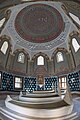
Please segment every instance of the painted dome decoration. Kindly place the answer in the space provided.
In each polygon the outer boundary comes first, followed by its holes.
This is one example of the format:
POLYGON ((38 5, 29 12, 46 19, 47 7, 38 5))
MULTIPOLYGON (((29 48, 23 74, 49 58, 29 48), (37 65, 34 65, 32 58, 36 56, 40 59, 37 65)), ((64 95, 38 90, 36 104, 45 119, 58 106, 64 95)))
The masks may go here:
POLYGON ((39 3, 35 4, 29 5, 22 9, 17 15, 15 21, 15 28, 17 32, 24 40, 35 43, 43 43, 51 41, 58 37, 60 34, 64 29, 64 24, 63 19, 61 15, 58 10, 51 6, 46 4, 40 4, 39 3))
POLYGON ((62 3, 56 2, 50 2, 52 1, 47 2, 39 1, 41 2, 36 2, 24 3, 10 8, 11 13, 10 18, 7 24, 6 25, 5 30, 4 28, 1 34, 4 35, 4 33, 8 36, 10 35, 11 39, 12 37, 12 41, 16 46, 12 49, 16 49, 17 46, 23 47, 23 48, 32 52, 35 51, 39 50, 41 52, 42 50, 47 51, 47 50, 51 53, 54 48, 59 46, 65 43, 67 39, 67 35, 74 30, 75 30, 75 28, 71 23, 67 16, 65 14, 61 6, 62 6, 62 3))

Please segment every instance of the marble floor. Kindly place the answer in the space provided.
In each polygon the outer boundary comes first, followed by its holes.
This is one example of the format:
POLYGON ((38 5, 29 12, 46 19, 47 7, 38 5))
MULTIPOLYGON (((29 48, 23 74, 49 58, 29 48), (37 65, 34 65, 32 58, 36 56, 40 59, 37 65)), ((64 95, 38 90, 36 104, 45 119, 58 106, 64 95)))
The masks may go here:
MULTIPOLYGON (((72 101, 74 105, 73 110, 73 112, 77 114, 78 117, 74 120, 79 120, 80 120, 80 96, 76 95, 78 96, 73 96, 72 99, 72 101)), ((2 108, 6 109, 5 106, 4 99, 5 101, 6 95, 4 95, 0 94, 0 109, 2 106, 2 108)), ((0 120, 12 120, 10 118, 6 117, 4 117, 6 116, 1 113, 1 109, 0 111, 0 120)), ((66 120, 70 120, 69 119, 66 119, 66 120)), ((26 120, 28 120, 27 117, 26 120)), ((12 97, 14 96, 13 94, 12 97)), ((38 119, 41 120, 43 119, 38 119)), ((72 120, 74 119, 70 119, 71 120, 72 120)), ((51 118, 50 120, 52 120, 51 118)), ((17 118, 17 120, 18 120, 18 119, 17 118)), ((32 120, 32 119, 31 118, 31 120, 32 120)))
POLYGON ((80 120, 80 97, 76 97, 78 98, 74 98, 73 101, 74 106, 73 110, 76 112, 77 112, 78 119, 76 120, 80 120))

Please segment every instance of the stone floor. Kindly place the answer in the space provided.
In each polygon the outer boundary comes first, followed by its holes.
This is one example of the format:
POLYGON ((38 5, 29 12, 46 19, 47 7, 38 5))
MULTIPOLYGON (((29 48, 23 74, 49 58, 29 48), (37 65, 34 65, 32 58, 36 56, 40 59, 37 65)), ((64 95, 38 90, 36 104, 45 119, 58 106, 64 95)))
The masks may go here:
MULTIPOLYGON (((78 118, 74 120, 80 120, 80 96, 77 95, 76 97, 75 95, 72 97, 74 106, 73 108, 73 112, 77 112, 77 114, 78 118)), ((0 94, 0 107, 4 107, 5 105, 4 101, 6 97, 6 95, 0 94)), ((0 110, 0 120, 11 120, 11 119, 4 116, 3 115, 0 110)), ((11 96, 14 97, 14 95, 11 96)), ((72 120, 71 118, 70 120, 72 120)), ((27 119, 26 118, 26 120, 27 120, 27 119)), ((68 118, 68 120, 69 120, 69 119, 68 118)))
POLYGON ((78 120, 80 120, 80 97, 76 98, 74 98, 73 101, 74 106, 73 110, 77 112, 78 118, 78 120))

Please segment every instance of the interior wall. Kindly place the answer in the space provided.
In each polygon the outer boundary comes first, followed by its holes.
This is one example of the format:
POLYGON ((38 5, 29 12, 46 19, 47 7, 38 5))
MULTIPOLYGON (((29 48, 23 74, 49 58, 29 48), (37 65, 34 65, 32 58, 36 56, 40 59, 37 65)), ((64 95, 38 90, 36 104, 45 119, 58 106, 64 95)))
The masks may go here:
POLYGON ((10 56, 13 56, 9 58, 11 58, 11 62, 10 69, 11 71, 16 73, 16 72, 20 74, 20 73, 25 74, 28 72, 28 55, 24 53, 24 52, 20 50, 19 52, 18 50, 12 55, 10 56), (25 56, 24 63, 22 63, 18 62, 18 57, 19 53, 22 53, 23 52, 25 56))
POLYGON ((64 51, 65 50, 61 50, 60 52, 62 53, 64 61, 58 62, 57 61, 57 57, 56 56, 59 51, 58 51, 54 54, 54 61, 53 59, 54 67, 54 73, 56 74, 60 74, 61 73, 62 74, 66 72, 69 72, 71 68, 70 63, 71 60, 69 56, 69 53, 64 51), (68 60, 69 57, 69 62, 68 60))
POLYGON ((0 40, 0 69, 6 70, 7 63, 10 51, 11 51, 11 46, 8 39, 7 39, 5 35, 3 38, 0 38, 1 42, 0 40), (8 43, 8 48, 6 54, 3 54, 1 50, 1 48, 3 44, 6 40, 8 43))
POLYGON ((49 65, 49 61, 50 61, 48 56, 46 54, 42 53, 36 53, 38 54, 34 55, 32 59, 33 63, 33 70, 34 68, 33 74, 38 74, 40 70, 40 74, 44 74, 44 76, 48 74, 49 74, 49 69, 48 71, 49 65), (37 59, 40 55, 41 56, 44 58, 44 65, 37 65, 37 59))
MULTIPOLYGON (((72 45, 72 41, 71 39, 71 44, 70 47, 72 48, 70 48, 72 52, 73 57, 76 69, 78 66, 80 66, 80 47, 79 49, 76 53, 72 45)), ((71 38, 74 38, 75 37, 79 45, 80 45, 80 38, 78 36, 74 36, 71 38)))

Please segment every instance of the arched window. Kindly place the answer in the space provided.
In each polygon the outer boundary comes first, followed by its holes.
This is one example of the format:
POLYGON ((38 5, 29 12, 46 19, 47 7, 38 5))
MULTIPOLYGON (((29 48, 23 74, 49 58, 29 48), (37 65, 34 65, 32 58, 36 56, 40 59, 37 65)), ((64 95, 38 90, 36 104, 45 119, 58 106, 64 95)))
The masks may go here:
POLYGON ((71 13, 69 13, 69 14, 74 21, 78 24, 80 25, 80 19, 78 17, 71 13))
POLYGON ((18 62, 23 63, 24 63, 25 56, 24 53, 20 52, 22 53, 19 53, 18 58, 18 62))
POLYGON ((43 56, 39 56, 37 59, 37 65, 44 65, 44 57, 43 56))
POLYGON ((3 23, 4 25, 5 19, 4 17, 1 21, 0 19, 0 27, 2 27, 3 23))
POLYGON ((56 56, 57 58, 57 62, 65 61, 63 60, 63 56, 62 52, 58 52, 56 56))
POLYGON ((2 53, 5 54, 6 54, 8 47, 8 43, 9 42, 5 41, 2 46, 1 49, 2 53))
POLYGON ((80 46, 75 38, 72 39, 72 44, 75 51, 76 52, 79 50, 80 46))

